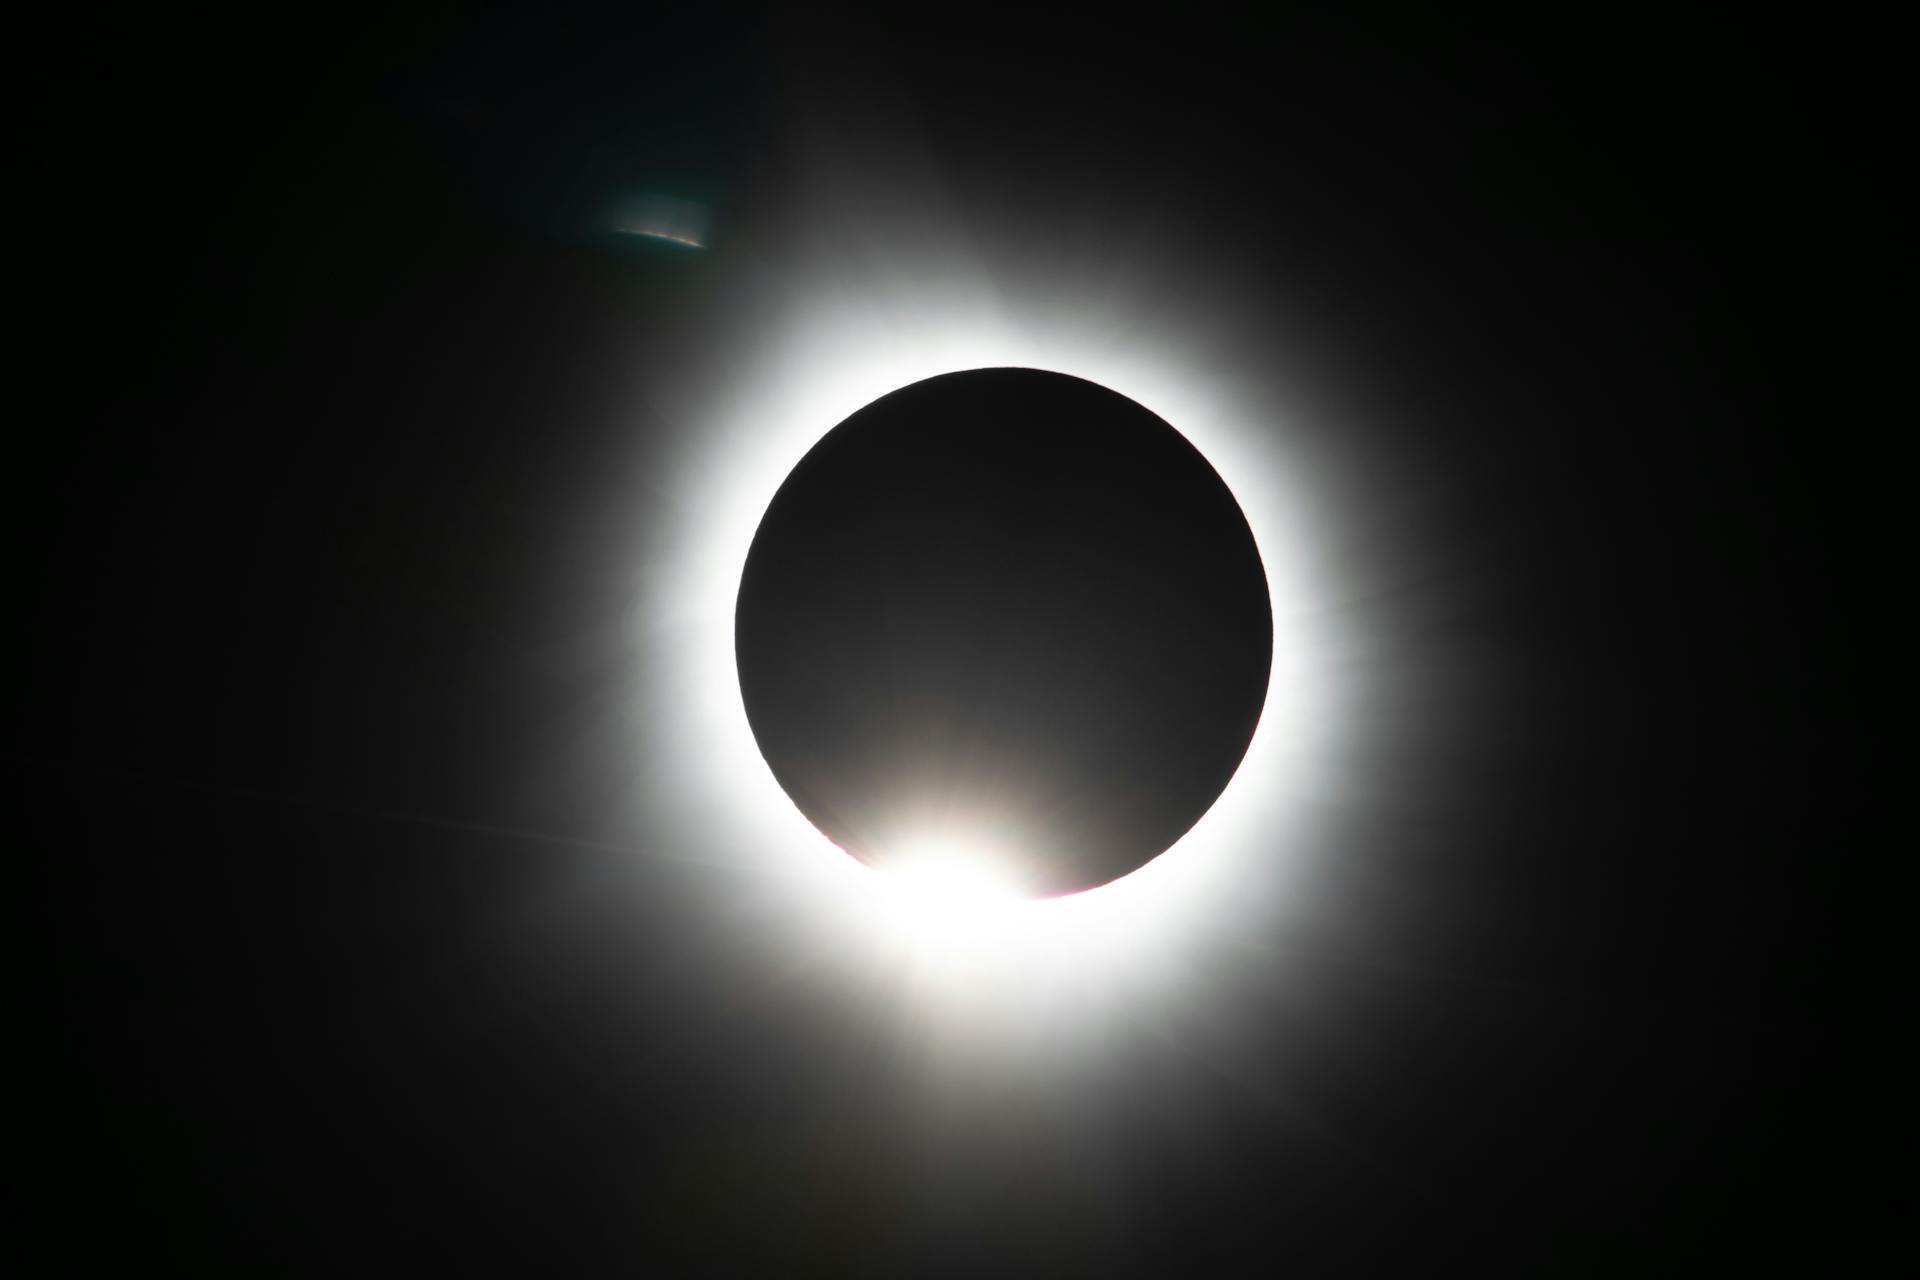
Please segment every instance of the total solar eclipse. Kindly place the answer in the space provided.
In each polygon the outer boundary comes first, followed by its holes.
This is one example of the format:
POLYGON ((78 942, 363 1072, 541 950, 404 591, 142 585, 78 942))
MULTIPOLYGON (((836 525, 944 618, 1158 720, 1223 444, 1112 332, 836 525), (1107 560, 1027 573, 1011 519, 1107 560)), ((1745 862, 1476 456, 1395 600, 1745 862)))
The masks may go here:
POLYGON ((1208 810, 1231 778, 1250 742, 1267 692, 1273 621, 1263 567, 1249 526, 1224 481, 1176 429, 1139 404, 1098 384, 1056 373, 1006 367, 945 374, 897 390, 860 409, 822 438, 782 483, 756 532, 744 566, 735 619, 736 656, 745 711, 763 757, 794 804, 830 841, 875 869, 902 865, 931 848, 992 864, 993 874, 1030 896, 1055 896, 1095 888, 1127 874, 1164 852, 1208 810))

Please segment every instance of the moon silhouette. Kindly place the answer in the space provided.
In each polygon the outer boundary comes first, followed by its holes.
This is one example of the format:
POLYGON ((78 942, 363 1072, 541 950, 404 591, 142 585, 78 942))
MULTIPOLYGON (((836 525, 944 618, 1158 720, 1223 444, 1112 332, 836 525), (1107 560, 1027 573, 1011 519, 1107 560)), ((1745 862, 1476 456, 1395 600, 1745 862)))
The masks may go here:
POLYGON ((745 562, 736 611, 736 658, 746 715, 765 761, 804 816, 849 855, 882 870, 933 843, 991 863, 1033 897, 1091 890, 1136 870, 1171 847, 1215 802, 1245 755, 1266 698, 1274 636, 1266 577, 1251 530, 1225 482, 1177 430, 1138 403, 1090 381, 1033 369, 999 368, 944 374, 900 388, 859 410, 824 436, 787 477, 763 517, 745 562))

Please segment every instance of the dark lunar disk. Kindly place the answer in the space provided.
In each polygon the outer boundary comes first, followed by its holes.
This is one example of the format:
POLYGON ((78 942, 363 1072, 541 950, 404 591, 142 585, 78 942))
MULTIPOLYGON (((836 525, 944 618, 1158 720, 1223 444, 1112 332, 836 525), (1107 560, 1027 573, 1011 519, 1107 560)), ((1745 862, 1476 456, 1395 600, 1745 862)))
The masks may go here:
POLYGON ((883 866, 934 845, 997 859, 1034 896, 1091 889, 1131 872, 1167 849, 1211 806, 1238 766, 1258 721, 1269 679, 1272 622, 1265 576, 1249 527, 1226 485, 1179 432, 1135 402, 1086 380, 1029 369, 983 369, 929 378, 880 398, 830 431, 792 471, 767 510, 746 560, 736 616, 736 650, 745 708, 763 756, 796 806, 831 840, 869 865, 883 866))

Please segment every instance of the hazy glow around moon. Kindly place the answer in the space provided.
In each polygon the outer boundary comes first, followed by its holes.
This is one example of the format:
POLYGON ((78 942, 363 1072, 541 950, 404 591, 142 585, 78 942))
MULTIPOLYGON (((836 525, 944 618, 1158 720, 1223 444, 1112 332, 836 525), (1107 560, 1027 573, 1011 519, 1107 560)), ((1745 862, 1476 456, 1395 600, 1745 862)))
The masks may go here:
MULTIPOLYGON (((676 395, 651 407, 684 424, 684 445, 657 490, 669 494, 659 546, 637 603, 646 704, 667 714, 676 759, 659 785, 704 823, 703 842, 788 881, 824 947, 895 956, 913 968, 996 990, 1000 1005, 1042 1008, 1061 987, 1122 983, 1222 927, 1243 908, 1251 885, 1269 888, 1286 876, 1302 834, 1300 796, 1326 750, 1336 686, 1325 677, 1327 644, 1312 591, 1306 484, 1288 463, 1286 413, 1270 367, 1227 365, 1205 319, 1170 310, 1156 290, 1060 269, 994 268, 981 238, 946 220, 845 209, 830 191, 800 230, 837 220, 839 237, 794 235, 766 246, 743 280, 729 348, 681 378, 676 395), (1267 572, 1274 626, 1272 673, 1264 714, 1238 772, 1208 813, 1174 847, 1135 873, 1088 893, 1014 905, 996 893, 946 894, 930 923, 926 895, 866 868, 827 841, 794 807, 761 758, 741 701, 733 649, 734 609, 742 568, 760 519, 786 475, 823 434, 878 396, 937 374, 991 366, 1025 366, 1083 377, 1139 402, 1187 436, 1231 489, 1250 525, 1267 572)), ((1231 325, 1230 308, 1211 323, 1231 325)))

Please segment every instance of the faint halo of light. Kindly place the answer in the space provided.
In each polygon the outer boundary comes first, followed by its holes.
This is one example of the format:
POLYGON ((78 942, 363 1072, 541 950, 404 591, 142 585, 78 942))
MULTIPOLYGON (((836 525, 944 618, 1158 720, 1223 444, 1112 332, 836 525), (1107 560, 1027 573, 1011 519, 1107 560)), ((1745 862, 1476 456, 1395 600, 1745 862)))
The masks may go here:
POLYGON ((672 481, 685 513, 646 600, 648 625, 668 646, 652 667, 654 704, 671 707, 672 732, 690 755, 676 765, 738 854, 777 875, 791 875, 827 942, 885 956, 954 958, 955 933, 898 927, 872 871, 835 846, 800 814, 763 761, 744 711, 734 659, 734 611, 742 567, 764 511, 790 471, 819 438, 858 409, 892 390, 938 374, 987 367, 1026 366, 1085 378, 1127 396, 1162 417, 1200 450, 1231 490, 1249 522, 1266 571, 1274 621, 1271 677, 1261 720, 1237 772, 1208 812, 1170 849, 1126 877, 1089 892, 1026 903, 994 923, 994 946, 960 945, 971 981, 992 987, 1003 1005, 1036 1011, 1087 982, 1125 984, 1218 925, 1251 874, 1271 875, 1297 835, 1301 779, 1322 752, 1329 711, 1317 673, 1326 652, 1302 560, 1301 487, 1287 469, 1270 390, 1211 371, 1204 337, 1119 324, 1112 305, 1097 313, 1029 280, 1021 313, 957 264, 920 274, 801 269, 787 294, 792 314, 772 317, 764 340, 752 340, 676 406, 695 425, 672 481))

